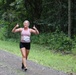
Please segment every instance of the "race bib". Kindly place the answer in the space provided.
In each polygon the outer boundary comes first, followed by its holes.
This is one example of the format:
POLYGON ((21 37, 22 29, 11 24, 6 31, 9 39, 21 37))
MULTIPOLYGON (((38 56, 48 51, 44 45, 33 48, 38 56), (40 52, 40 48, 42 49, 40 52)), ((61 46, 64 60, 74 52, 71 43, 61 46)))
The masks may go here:
POLYGON ((26 42, 30 42, 30 37, 26 36, 24 36, 24 41, 26 42))

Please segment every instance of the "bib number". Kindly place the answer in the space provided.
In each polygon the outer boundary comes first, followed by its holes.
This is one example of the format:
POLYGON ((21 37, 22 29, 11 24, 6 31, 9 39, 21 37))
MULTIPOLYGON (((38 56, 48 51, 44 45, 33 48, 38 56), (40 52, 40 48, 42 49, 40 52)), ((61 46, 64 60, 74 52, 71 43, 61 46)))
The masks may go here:
POLYGON ((26 36, 24 36, 24 41, 26 42, 30 42, 30 37, 26 36))

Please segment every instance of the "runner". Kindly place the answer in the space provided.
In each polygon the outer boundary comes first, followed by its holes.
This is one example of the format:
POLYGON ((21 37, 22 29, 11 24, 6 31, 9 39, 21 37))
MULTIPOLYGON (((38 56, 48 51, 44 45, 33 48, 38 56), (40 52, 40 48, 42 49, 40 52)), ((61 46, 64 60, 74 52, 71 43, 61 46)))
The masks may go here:
POLYGON ((34 25, 33 29, 29 28, 30 22, 27 20, 26 19, 23 23, 24 27, 22 28, 17 28, 19 27, 18 23, 12 30, 13 33, 20 32, 21 34, 20 47, 21 52, 22 56, 22 67, 20 67, 26 71, 27 70, 27 66, 26 61, 30 50, 30 46, 31 40, 30 39, 31 33, 38 34, 39 34, 39 32, 35 26, 34 25))

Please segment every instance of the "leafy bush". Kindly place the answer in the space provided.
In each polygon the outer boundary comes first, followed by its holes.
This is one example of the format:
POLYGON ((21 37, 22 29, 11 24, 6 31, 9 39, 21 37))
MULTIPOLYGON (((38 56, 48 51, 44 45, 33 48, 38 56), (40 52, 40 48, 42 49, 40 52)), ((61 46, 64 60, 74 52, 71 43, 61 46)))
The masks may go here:
POLYGON ((33 43, 42 44, 48 46, 51 50, 64 51, 71 51, 74 45, 73 40, 68 37, 67 35, 62 32, 55 32, 51 33, 47 33, 41 34, 37 36, 32 35, 34 36, 32 36, 33 43))
POLYGON ((11 24, 7 21, 1 20, 0 21, 0 40, 5 40, 13 38, 14 39, 18 39, 19 41, 19 34, 14 34, 11 32, 13 27, 14 24, 15 26, 15 22, 11 24))
POLYGON ((6 38, 4 36, 5 32, 4 28, 0 28, 0 39, 3 40, 6 38))
POLYGON ((0 39, 3 40, 5 39, 6 28, 4 24, 4 21, 2 20, 0 20, 0 39))
POLYGON ((62 48, 60 49, 65 50, 71 51, 73 47, 73 42, 70 38, 66 37, 65 37, 61 44, 62 48))
POLYGON ((52 38, 51 36, 51 40, 50 44, 51 42, 50 46, 53 50, 56 49, 54 50, 65 51, 71 51, 73 47, 73 41, 67 36, 62 32, 58 33, 55 32, 52 36, 51 34, 52 38))

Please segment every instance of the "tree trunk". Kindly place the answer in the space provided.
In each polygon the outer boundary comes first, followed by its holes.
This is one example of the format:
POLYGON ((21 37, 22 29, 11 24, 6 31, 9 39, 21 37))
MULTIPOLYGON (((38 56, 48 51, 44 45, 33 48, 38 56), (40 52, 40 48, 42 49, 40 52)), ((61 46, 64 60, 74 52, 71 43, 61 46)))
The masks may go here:
POLYGON ((68 0, 68 37, 72 38, 71 37, 71 0, 68 0))

